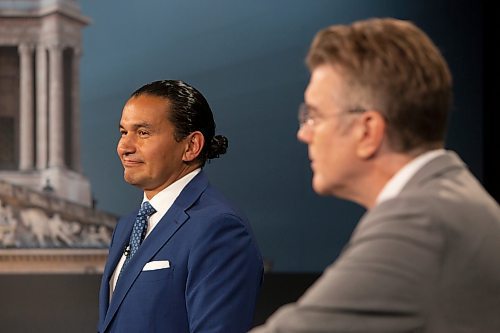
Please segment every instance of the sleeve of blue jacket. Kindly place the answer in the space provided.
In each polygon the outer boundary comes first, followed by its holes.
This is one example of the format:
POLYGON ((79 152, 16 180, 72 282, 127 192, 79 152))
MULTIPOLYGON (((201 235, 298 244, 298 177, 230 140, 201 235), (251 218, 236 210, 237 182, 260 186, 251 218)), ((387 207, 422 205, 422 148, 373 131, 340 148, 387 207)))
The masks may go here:
POLYGON ((232 333, 247 332, 252 325, 256 301, 262 280, 263 267, 261 257, 249 231, 240 217, 228 213, 212 217, 213 220, 207 223, 208 227, 203 232, 198 234, 190 253, 188 261, 188 273, 185 297, 189 323, 191 333, 232 333))

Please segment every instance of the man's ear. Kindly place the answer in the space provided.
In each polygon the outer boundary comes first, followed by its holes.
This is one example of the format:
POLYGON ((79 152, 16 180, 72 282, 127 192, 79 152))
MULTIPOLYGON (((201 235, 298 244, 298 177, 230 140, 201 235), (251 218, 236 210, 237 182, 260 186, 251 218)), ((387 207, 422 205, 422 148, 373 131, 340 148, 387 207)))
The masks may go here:
POLYGON ((186 162, 190 162, 194 160, 199 156, 204 145, 205 141, 204 137, 202 133, 198 131, 195 131, 188 135, 189 136, 185 139, 186 145, 186 146, 183 157, 183 161, 186 162))
POLYGON ((383 116, 379 111, 368 110, 360 115, 360 119, 358 119, 357 134, 358 141, 356 151, 357 156, 362 159, 368 159, 374 156, 382 146, 384 140, 386 127, 386 122, 383 116))

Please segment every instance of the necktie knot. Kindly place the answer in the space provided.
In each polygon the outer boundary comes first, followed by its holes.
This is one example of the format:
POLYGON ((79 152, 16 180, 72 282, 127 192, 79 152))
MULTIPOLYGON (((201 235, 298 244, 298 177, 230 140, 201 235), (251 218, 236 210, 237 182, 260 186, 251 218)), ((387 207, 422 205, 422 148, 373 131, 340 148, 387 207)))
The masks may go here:
POLYGON ((150 217, 152 215, 156 212, 155 208, 147 201, 144 201, 139 211, 138 216, 150 217))

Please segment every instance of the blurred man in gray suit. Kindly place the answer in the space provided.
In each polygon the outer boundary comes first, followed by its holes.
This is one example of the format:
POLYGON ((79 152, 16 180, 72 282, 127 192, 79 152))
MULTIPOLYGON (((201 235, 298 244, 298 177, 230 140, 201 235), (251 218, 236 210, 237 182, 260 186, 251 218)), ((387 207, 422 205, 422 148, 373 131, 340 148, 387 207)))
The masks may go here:
POLYGON ((319 280, 295 303, 282 308, 253 333, 290 332, 425 332, 447 333, 451 332, 500 333, 500 208, 469 171, 463 161, 453 152, 444 150, 445 129, 452 99, 452 80, 447 64, 433 42, 412 23, 393 19, 371 19, 347 25, 331 26, 319 32, 312 43, 307 59, 311 77, 300 112, 299 139, 307 144, 313 172, 313 188, 320 195, 332 195, 359 203, 368 209, 340 257, 327 269, 319 280))

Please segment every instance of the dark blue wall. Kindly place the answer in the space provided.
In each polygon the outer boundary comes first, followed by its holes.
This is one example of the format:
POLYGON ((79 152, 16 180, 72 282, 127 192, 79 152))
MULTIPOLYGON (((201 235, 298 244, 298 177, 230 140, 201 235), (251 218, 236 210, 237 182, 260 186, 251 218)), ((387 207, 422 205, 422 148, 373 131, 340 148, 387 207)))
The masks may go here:
POLYGON ((99 208, 120 214, 126 213, 141 200, 141 193, 123 182, 121 166, 115 152, 121 110, 130 93, 143 84, 158 79, 182 79, 192 84, 205 94, 215 114, 219 133, 228 136, 230 147, 227 155, 205 167, 213 183, 224 191, 249 216, 264 256, 273 261, 275 271, 299 271, 318 272, 335 259, 364 210, 354 204, 330 198, 319 198, 310 190, 311 174, 308 164, 306 147, 297 142, 295 135, 297 129, 296 112, 308 80, 308 74, 303 60, 315 31, 331 24, 345 23, 364 18, 389 16, 412 20, 427 32, 440 48, 450 65, 455 81, 455 105, 449 132, 449 147, 458 152, 481 180, 483 167, 482 98, 482 23, 480 6, 476 1, 368 0, 268 0, 234 1, 230 0, 192 1, 181 0, 115 1, 81 1, 82 11, 94 21, 84 32, 84 51, 81 64, 82 114, 82 156, 85 174, 90 178, 99 208))

